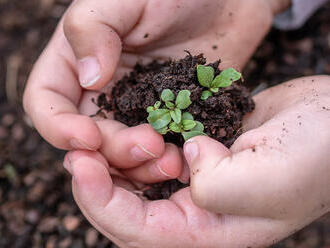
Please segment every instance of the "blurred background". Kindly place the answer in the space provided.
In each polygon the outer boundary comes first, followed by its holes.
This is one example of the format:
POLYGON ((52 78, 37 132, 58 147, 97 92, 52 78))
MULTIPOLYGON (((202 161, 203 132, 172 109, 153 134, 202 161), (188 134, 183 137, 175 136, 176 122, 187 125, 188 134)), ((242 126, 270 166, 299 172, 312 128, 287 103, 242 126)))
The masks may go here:
MULTIPOLYGON (((29 73, 35 61, 49 39, 59 19, 71 0, 0 0, 0 248, 40 247, 53 248, 114 247, 111 242, 104 238, 85 220, 73 200, 71 192, 71 180, 62 167, 61 163, 64 153, 53 148, 44 142, 35 131, 25 116, 21 106, 21 96, 29 73)), ((246 81, 251 89, 268 87, 289 79, 302 76, 318 74, 330 74, 330 2, 315 14, 304 27, 297 31, 287 32, 272 30, 245 69, 244 73, 246 81)), ((321 218, 299 232, 274 247, 281 248, 330 248, 330 214, 321 218)))

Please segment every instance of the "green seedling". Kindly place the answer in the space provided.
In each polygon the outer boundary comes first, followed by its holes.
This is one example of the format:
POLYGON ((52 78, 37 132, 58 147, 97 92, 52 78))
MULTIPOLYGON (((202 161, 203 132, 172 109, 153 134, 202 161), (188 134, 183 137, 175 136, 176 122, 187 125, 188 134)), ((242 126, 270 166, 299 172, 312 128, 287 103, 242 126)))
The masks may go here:
POLYGON ((154 106, 150 106, 146 109, 149 114, 147 119, 148 121, 158 133, 164 135, 168 132, 173 132, 182 134, 185 140, 189 140, 188 139, 198 135, 206 135, 203 133, 204 129, 203 124, 197 121, 194 121, 193 117, 190 113, 186 112, 182 113, 182 110, 187 109, 191 104, 190 95, 190 91, 186 90, 180 90, 176 98, 174 93, 170 89, 165 89, 161 94, 161 100, 165 105, 160 109, 162 103, 159 101, 156 102, 154 106))
POLYGON ((219 75, 215 76, 214 68, 210 66, 198 65, 197 68, 197 77, 199 82, 201 86, 208 88, 208 90, 203 91, 202 94, 201 99, 204 100, 208 99, 211 96, 219 91, 219 88, 223 88, 231 86, 233 82, 237 81, 238 80, 242 77, 242 74, 234 69, 235 68, 228 68, 222 71, 219 75))

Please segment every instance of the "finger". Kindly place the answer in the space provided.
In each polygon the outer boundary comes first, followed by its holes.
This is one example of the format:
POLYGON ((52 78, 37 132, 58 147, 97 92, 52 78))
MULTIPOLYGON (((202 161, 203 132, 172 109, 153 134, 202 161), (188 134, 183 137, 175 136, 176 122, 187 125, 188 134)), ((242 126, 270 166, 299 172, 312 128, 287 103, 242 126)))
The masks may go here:
POLYGON ((165 151, 163 155, 158 159, 151 160, 144 164, 138 167, 132 169, 122 170, 122 173, 131 179, 144 183, 154 183, 177 178, 181 174, 182 168, 182 162, 181 155, 178 148, 174 145, 169 143, 165 145, 165 151))
POLYGON ((97 121, 97 123, 102 134, 102 145, 99 151, 104 155, 111 165, 117 168, 125 169, 135 167, 144 163, 149 160, 160 158, 163 154, 165 150, 165 144, 163 139, 150 125, 146 124, 128 128, 127 126, 117 121, 111 120, 97 121))
POLYGON ((179 177, 178 176, 178 180, 182 183, 186 184, 189 183, 190 175, 190 171, 189 166, 184 156, 184 154, 182 148, 180 148, 180 153, 182 158, 183 164, 181 173, 179 177))
POLYGON ((184 189, 175 194, 168 200, 148 202, 143 203, 137 196, 112 184, 111 178, 106 169, 107 165, 89 157, 84 156, 73 162, 72 166, 73 176, 73 193, 76 201, 87 219, 106 236, 119 245, 125 247, 160 247, 164 248, 181 247, 240 247, 248 245, 252 247, 263 247, 286 235, 289 228, 298 228, 296 224, 273 221, 268 219, 230 216, 212 214, 195 206, 190 199, 189 188, 184 189), (259 233, 258 238, 250 233, 259 233))
POLYGON ((139 19, 144 7, 145 1, 135 1, 131 0, 117 1, 108 1, 104 0, 98 1, 86 0, 74 1, 72 6, 65 15, 64 24, 64 32, 75 54, 77 61, 77 68, 79 76, 79 81, 82 87, 90 89, 100 89, 106 85, 110 80, 116 69, 121 53, 122 46, 121 43, 121 37, 125 36, 135 25, 139 19))
MULTIPOLYGON (((282 181, 281 176, 277 170, 272 169, 267 160, 271 161, 274 165, 279 166, 279 162, 275 155, 278 155, 277 151, 272 153, 264 151, 261 147, 246 150, 233 154, 222 144, 208 137, 196 137, 187 142, 184 147, 184 152, 190 168, 190 174, 192 198, 198 206, 217 213, 238 215, 255 216, 268 216, 270 209, 274 208, 275 201, 276 181, 282 181), (266 162, 263 158, 267 157, 266 162), (254 149, 257 149, 258 153, 254 149)), ((278 214, 277 210, 274 214, 278 214)))
POLYGON ((57 148, 69 150, 72 149, 81 149, 96 150, 100 146, 101 140, 100 133, 94 121, 87 116, 80 115, 76 107, 79 101, 81 94, 81 90, 72 69, 73 61, 73 56, 71 48, 65 39, 62 32, 62 23, 60 23, 50 43, 38 60, 30 76, 24 93, 24 97, 23 101, 25 110, 32 120, 36 128, 39 132, 46 140, 57 148))

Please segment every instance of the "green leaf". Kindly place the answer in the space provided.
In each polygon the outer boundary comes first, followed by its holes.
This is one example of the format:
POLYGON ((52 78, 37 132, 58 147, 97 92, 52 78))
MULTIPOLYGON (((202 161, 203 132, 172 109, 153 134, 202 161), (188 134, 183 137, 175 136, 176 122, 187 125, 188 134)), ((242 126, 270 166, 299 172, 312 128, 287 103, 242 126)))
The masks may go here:
POLYGON ((169 124, 171 120, 171 116, 168 109, 158 109, 150 113, 147 119, 149 123, 153 126, 154 129, 158 130, 165 127, 169 124))
POLYGON ((159 129, 156 130, 157 132, 163 135, 165 135, 169 130, 167 126, 166 127, 159 129))
POLYGON ((150 113, 155 110, 153 106, 149 106, 148 108, 147 106, 147 112, 150 113))
POLYGON ((166 102, 165 104, 167 108, 172 109, 176 108, 175 107, 175 104, 171 102, 166 102))
POLYGON ((171 123, 170 123, 169 127, 171 131, 178 133, 182 132, 181 131, 180 125, 174 122, 173 122, 171 123))
POLYGON ((166 89, 162 91, 161 95, 161 99, 165 102, 174 101, 175 97, 174 93, 169 89, 166 89))
POLYGON ((14 166, 13 165, 8 163, 9 164, 5 164, 4 168, 4 172, 7 178, 12 184, 16 184, 18 181, 18 177, 17 172, 14 166))
POLYGON ((183 120, 182 123, 183 129, 187 131, 187 130, 191 130, 192 129, 196 126, 196 122, 192 120, 183 120))
POLYGON ((202 92, 201 100, 207 100, 209 97, 213 95, 211 91, 207 90, 206 90, 202 92))
POLYGON ((181 110, 177 108, 174 108, 176 109, 170 111, 170 114, 174 122, 178 124, 181 122, 181 117, 182 113, 181 115, 181 110))
POLYGON ((192 131, 196 131, 203 132, 204 130, 204 126, 201 122, 197 121, 195 121, 196 125, 193 129, 190 130, 192 131))
POLYGON ((188 112, 184 112, 182 116, 182 120, 194 120, 193 116, 188 112))
POLYGON ((235 68, 229 68, 224 70, 219 74, 221 75, 216 76, 212 83, 211 82, 211 87, 219 88, 220 87, 227 87, 231 85, 234 82, 238 80, 242 77, 242 74, 234 69, 235 68))
POLYGON ((188 132, 182 132, 182 135, 185 141, 189 140, 190 138, 194 138, 193 137, 202 135, 207 136, 205 133, 198 131, 192 131, 188 132))
POLYGON ((157 109, 161 106, 161 102, 159 101, 158 101, 154 104, 154 108, 157 109))
POLYGON ((211 84, 214 78, 214 71, 213 67, 209 66, 198 65, 197 68, 197 74, 198 80, 201 85, 205 87, 210 87, 211 84))
POLYGON ((219 88, 211 88, 210 91, 214 93, 217 93, 219 90, 219 88))
POLYGON ((185 109, 189 107, 192 102, 191 103, 190 96, 191 95, 190 91, 186 90, 181 90, 178 94, 176 100, 176 104, 177 108, 181 109, 185 109))

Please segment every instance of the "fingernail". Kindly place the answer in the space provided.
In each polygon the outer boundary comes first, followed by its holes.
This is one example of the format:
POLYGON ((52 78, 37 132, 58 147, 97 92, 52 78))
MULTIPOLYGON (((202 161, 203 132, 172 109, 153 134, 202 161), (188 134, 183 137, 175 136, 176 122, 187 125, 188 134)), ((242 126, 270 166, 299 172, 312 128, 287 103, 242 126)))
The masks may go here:
POLYGON ((153 177, 160 178, 172 178, 174 177, 170 175, 163 170, 160 165, 156 162, 153 166, 150 167, 150 173, 153 177))
POLYGON ((70 153, 71 152, 67 153, 63 162, 63 165, 66 170, 72 175, 73 174, 72 169, 72 162, 70 153))
POLYGON ((90 147, 84 142, 75 138, 73 138, 70 142, 70 144, 73 149, 77 149, 81 150, 81 149, 86 150, 90 150, 92 151, 96 149, 93 149, 90 147))
POLYGON ((130 152, 134 160, 135 159, 137 161, 144 161, 156 158, 156 155, 155 155, 149 151, 141 145, 138 144, 132 148, 130 152))
POLYGON ((189 165, 194 162, 194 160, 198 157, 199 153, 199 148, 197 143, 192 140, 191 141, 187 141, 184 146, 184 149, 185 157, 189 165))
POLYGON ((79 80, 82 87, 89 87, 95 84, 100 78, 100 65, 96 57, 87 57, 82 59, 78 62, 78 68, 79 80))

